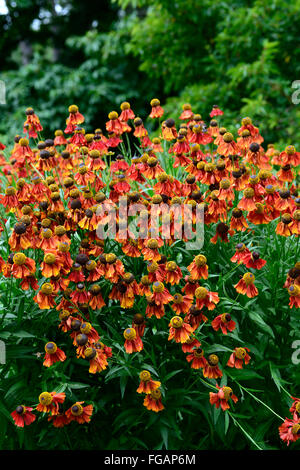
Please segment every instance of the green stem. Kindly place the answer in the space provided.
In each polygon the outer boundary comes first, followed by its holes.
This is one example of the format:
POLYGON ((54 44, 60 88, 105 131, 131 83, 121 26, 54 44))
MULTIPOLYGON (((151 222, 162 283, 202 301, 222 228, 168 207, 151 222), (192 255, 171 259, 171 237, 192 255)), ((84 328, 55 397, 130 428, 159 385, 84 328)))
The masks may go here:
POLYGON ((257 449, 262 450, 263 450, 254 440, 248 433, 234 417, 231 413, 227 410, 228 415, 231 417, 235 425, 239 427, 248 439, 254 444, 257 449))
POLYGON ((283 421, 284 421, 284 418, 283 418, 279 415, 265 403, 257 397, 251 393, 248 389, 242 386, 242 385, 233 378, 233 380, 237 383, 238 383, 239 387, 245 391, 257 401, 267 408, 270 411, 277 417, 283 421))

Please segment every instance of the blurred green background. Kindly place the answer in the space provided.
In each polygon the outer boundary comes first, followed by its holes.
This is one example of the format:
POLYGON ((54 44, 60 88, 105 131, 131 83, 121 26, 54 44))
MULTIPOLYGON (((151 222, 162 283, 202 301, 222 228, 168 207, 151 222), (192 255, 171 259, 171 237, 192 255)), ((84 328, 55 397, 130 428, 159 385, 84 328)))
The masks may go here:
POLYGON ((113 109, 118 110, 122 100, 128 100, 138 115, 145 119, 150 111, 149 100, 158 97, 170 116, 176 116, 184 102, 191 102, 193 109, 207 119, 213 103, 227 111, 222 123, 234 130, 241 118, 249 114, 259 127, 267 143, 296 144, 296 135, 300 121, 300 105, 293 104, 292 96, 295 91, 291 84, 300 78, 300 47, 299 43, 300 13, 300 1, 268 0, 227 0, 218 2, 211 0, 75 0, 0 0, 0 50, 1 78, 6 84, 6 104, 1 106, 0 139, 7 144, 16 132, 21 133, 25 107, 33 106, 40 117, 48 138, 55 129, 64 127, 68 105, 76 103, 86 118, 86 128, 92 130, 96 127, 104 127, 108 112, 113 109))

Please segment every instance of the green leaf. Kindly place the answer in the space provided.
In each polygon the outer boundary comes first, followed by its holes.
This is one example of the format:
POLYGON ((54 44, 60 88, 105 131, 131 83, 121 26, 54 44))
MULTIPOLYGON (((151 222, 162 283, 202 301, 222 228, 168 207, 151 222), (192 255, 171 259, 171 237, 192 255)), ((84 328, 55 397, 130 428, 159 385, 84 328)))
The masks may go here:
POLYGON ((262 318, 260 314, 255 311, 252 310, 247 312, 252 321, 254 321, 261 329, 269 334, 274 338, 275 338, 272 328, 268 325, 265 322, 262 318))

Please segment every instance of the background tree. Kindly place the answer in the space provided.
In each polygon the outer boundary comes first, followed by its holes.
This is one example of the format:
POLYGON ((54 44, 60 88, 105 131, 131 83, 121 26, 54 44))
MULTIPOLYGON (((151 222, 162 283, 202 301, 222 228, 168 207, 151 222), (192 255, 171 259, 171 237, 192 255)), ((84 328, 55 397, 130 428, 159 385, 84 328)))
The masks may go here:
POLYGON ((283 0, 257 0, 253 2, 242 0, 215 2, 208 0, 115 0, 99 2, 70 0, 18 0, 6 2, 8 12, 0 16, 3 33, 0 40, 1 78, 7 85, 7 105, 2 107, 2 119, 0 125, 1 138, 8 141, 21 128, 25 107, 34 106, 48 131, 50 124, 59 127, 64 125, 67 106, 73 102, 79 104, 89 127, 103 126, 107 109, 117 109, 123 99, 131 100, 138 115, 152 97, 158 96, 170 114, 178 113, 178 108, 185 102, 197 103, 197 110, 207 120, 212 104, 217 104, 227 112, 222 124, 229 124, 234 119, 250 115, 266 137, 266 143, 295 143, 300 116, 300 108, 292 103, 292 82, 300 77, 300 49, 297 45, 300 17, 300 1, 290 2, 283 0))

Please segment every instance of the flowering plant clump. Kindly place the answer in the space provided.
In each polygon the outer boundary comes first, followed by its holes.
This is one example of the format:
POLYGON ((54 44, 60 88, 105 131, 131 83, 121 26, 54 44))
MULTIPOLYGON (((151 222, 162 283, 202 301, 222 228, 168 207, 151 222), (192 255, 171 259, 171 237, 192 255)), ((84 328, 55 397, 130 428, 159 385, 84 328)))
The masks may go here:
POLYGON ((120 112, 110 111, 104 129, 86 130, 84 116, 76 105, 70 105, 65 130, 56 130, 53 136, 42 137, 43 128, 35 111, 28 107, 22 135, 17 135, 11 151, 1 144, 1 299, 2 305, 0 338, 5 348, 5 358, 1 367, 3 396, 0 402, 0 418, 8 429, 2 444, 14 449, 17 438, 21 447, 50 448, 53 442, 62 448, 70 448, 78 438, 78 448, 208 448, 212 447, 269 449, 296 442, 300 436, 299 399, 296 395, 298 357, 293 341, 299 337, 300 267, 298 248, 300 229, 299 169, 300 155, 292 144, 280 151, 273 145, 263 148, 264 139, 249 117, 244 117, 236 133, 222 126, 223 111, 214 105, 207 122, 187 103, 177 119, 167 118, 158 99, 152 99, 149 114, 153 137, 142 119, 134 114, 129 102, 122 102, 120 112), (41 439, 33 443, 30 432, 36 425, 41 439), (90 428, 89 438, 82 438, 79 424, 90 428), (13 434, 12 423, 18 428, 26 427, 26 434, 13 434), (291 418, 280 418, 290 406, 291 418), (72 445, 67 429, 72 428, 72 445))

